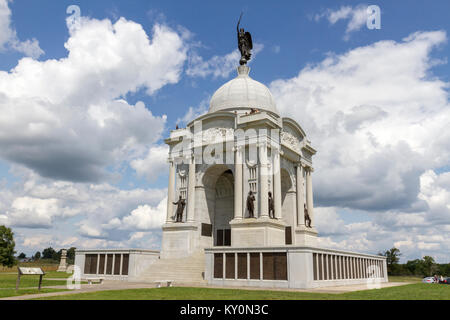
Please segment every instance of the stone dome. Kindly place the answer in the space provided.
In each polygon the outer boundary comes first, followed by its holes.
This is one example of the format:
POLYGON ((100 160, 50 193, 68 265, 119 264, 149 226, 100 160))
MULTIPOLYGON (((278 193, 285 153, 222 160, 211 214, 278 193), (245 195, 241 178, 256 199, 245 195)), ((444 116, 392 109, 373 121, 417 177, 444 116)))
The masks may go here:
POLYGON ((249 75, 250 68, 247 66, 238 66, 238 76, 221 87, 215 92, 210 102, 209 113, 220 111, 230 111, 240 109, 244 109, 255 108, 261 110, 268 111, 279 115, 275 102, 271 93, 267 87, 261 83, 250 78, 249 75))

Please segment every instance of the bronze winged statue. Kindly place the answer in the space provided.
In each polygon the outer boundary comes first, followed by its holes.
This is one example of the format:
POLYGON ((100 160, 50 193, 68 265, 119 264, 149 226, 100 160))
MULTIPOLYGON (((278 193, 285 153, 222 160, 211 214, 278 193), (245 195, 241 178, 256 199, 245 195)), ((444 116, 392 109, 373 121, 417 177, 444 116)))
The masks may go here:
POLYGON ((238 47, 241 54, 240 65, 245 65, 251 58, 251 51, 253 48, 252 38, 250 32, 245 32, 244 28, 239 28, 242 16, 242 12, 237 25, 238 47))

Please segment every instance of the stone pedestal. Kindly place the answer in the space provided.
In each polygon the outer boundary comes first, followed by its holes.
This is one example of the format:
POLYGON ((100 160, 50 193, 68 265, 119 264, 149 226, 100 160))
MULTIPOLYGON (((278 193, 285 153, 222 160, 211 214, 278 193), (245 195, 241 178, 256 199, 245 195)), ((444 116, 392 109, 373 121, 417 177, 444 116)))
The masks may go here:
POLYGON ((67 250, 63 249, 62 252, 60 262, 60 264, 57 270, 57 272, 66 272, 67 268, 67 250))
POLYGON ((231 230, 231 243, 232 247, 248 247, 279 246, 285 244, 285 232, 286 224, 283 220, 271 219, 267 217, 261 217, 259 218, 249 218, 241 220, 233 220, 230 222, 231 230))
POLYGON ((318 234, 317 230, 313 227, 314 228, 309 228, 303 225, 302 225, 295 227, 294 234, 294 238, 295 242, 294 242, 296 246, 315 246, 317 243, 317 238, 318 234))
POLYGON ((198 225, 195 223, 170 223, 163 225, 162 230, 163 230, 162 243, 161 258, 180 258, 189 256, 199 249, 199 240, 198 225))

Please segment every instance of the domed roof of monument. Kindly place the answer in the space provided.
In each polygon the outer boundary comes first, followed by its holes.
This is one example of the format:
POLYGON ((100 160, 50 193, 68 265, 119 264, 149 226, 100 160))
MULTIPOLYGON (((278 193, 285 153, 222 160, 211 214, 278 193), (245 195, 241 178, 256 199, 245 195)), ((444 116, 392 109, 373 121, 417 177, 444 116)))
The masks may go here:
POLYGON ((238 109, 244 109, 253 108, 279 114, 275 102, 271 93, 265 85, 252 79, 249 75, 250 67, 243 65, 238 67, 238 76, 221 87, 215 92, 211 99, 209 113, 220 111, 230 111, 238 109))

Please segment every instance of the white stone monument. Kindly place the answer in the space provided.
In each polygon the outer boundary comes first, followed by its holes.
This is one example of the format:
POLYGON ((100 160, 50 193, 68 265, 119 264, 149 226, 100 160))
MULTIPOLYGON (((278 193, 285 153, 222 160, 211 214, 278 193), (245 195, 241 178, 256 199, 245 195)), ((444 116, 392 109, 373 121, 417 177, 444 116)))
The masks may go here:
POLYGON ((386 261, 384 257, 317 247, 317 231, 315 225, 312 179, 313 167, 312 158, 316 153, 305 132, 295 120, 280 115, 269 89, 249 76, 250 68, 244 64, 237 68, 237 77, 226 83, 215 92, 210 102, 209 112, 188 123, 186 128, 174 129, 165 141, 169 148, 169 174, 166 221, 162 228, 162 248, 158 259, 145 260, 143 254, 130 255, 129 266, 113 251, 98 253, 79 253, 76 264, 85 272, 112 278, 125 275, 129 281, 163 281, 230 286, 250 286, 292 288, 306 288, 387 281, 386 261), (183 211, 182 219, 176 219, 177 212, 183 211))
POLYGON ((67 251, 66 249, 62 249, 61 257, 59 267, 58 266, 57 272, 66 272, 67 268, 67 251))

